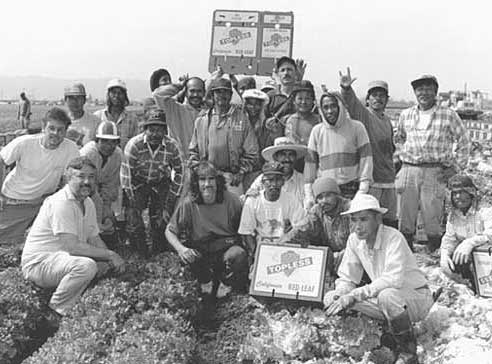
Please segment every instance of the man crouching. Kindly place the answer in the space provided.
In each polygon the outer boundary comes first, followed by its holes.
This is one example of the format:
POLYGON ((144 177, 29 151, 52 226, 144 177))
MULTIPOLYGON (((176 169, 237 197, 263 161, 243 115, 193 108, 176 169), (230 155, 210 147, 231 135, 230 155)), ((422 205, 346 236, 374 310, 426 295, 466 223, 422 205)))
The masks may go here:
POLYGON ((246 251, 241 247, 241 237, 237 234, 242 208, 239 198, 226 189, 224 178, 210 162, 202 161, 191 171, 190 192, 178 206, 167 227, 165 234, 168 241, 175 249, 183 262, 189 265, 193 273, 202 285, 213 280, 212 299, 216 295, 219 281, 235 289, 244 289, 247 283, 248 263, 246 251))
POLYGON ((88 285, 98 272, 98 268, 107 272, 108 265, 99 263, 106 262, 118 272, 122 272, 124 268, 124 262, 118 254, 106 248, 104 243, 99 236, 99 231, 94 203, 89 197, 93 191, 96 177, 96 169, 92 162, 86 157, 77 157, 69 162, 65 172, 66 184, 61 190, 46 198, 28 234, 21 258, 21 266, 25 278, 44 288, 56 288, 49 302, 49 307, 62 316, 68 313, 88 285))
POLYGON ((380 343, 391 348, 395 354, 396 363, 418 363, 416 338, 413 333, 412 323, 424 319, 433 304, 432 295, 423 272, 418 269, 415 258, 403 236, 397 229, 382 225, 382 216, 388 209, 381 208, 377 199, 369 194, 357 194, 351 202, 350 209, 342 214, 350 214, 353 229, 353 233, 349 236, 346 249, 338 271, 338 278, 335 283, 335 290, 327 293, 324 298, 327 315, 333 315, 345 309, 355 310, 386 323, 383 327, 384 332, 380 343), (360 282, 364 271, 368 273, 371 283, 355 288, 360 282))

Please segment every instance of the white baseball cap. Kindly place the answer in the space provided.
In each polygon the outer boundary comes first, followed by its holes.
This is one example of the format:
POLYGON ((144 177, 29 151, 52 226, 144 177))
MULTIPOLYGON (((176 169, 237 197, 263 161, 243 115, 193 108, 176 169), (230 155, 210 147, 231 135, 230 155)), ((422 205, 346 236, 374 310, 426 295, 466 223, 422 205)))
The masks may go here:
POLYGON ((102 121, 98 126, 96 132, 96 138, 105 139, 115 140, 119 140, 121 138, 118 134, 118 132, 117 127, 115 123, 111 121, 102 121))
POLYGON ((125 90, 127 90, 127 88, 126 83, 122 80, 118 78, 114 78, 116 79, 111 79, 108 83, 106 88, 108 90, 114 87, 119 87, 125 90))

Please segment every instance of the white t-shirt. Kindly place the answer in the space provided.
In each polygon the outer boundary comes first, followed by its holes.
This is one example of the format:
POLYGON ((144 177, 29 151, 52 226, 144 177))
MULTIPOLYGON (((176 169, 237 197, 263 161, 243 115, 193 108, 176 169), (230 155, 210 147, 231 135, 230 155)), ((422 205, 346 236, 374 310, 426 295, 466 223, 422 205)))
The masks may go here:
POLYGON ((66 186, 54 194, 46 198, 28 234, 24 248, 22 253, 21 264, 23 268, 41 261, 46 255, 54 252, 63 251, 63 245, 60 243, 58 235, 63 233, 72 234, 78 237, 79 241, 84 243, 88 243, 88 238, 94 237, 99 234, 99 229, 97 224, 96 211, 93 201, 89 198, 84 199, 85 215, 67 184, 66 186))
POLYGON ((42 146, 41 141, 44 134, 18 136, 0 151, 0 155, 4 162, 9 165, 15 162, 16 166, 6 177, 2 186, 1 193, 10 199, 33 200, 56 191, 64 171, 70 160, 79 156, 78 148, 73 141, 66 139, 55 149, 48 149, 42 146))
POLYGON ((431 121, 432 114, 434 113, 437 107, 438 106, 435 106, 427 110, 421 110, 420 108, 418 112, 419 116, 419 120, 417 124, 417 129, 419 129, 423 130, 427 129, 431 121))
POLYGON ((69 127, 69 129, 73 129, 77 131, 83 135, 82 144, 84 145, 91 141, 95 139, 97 127, 101 120, 96 116, 85 111, 83 115, 80 119, 72 120, 72 124, 69 127))
POLYGON ((306 213, 302 206, 294 194, 288 192, 282 191, 278 200, 273 202, 266 200, 263 192, 255 197, 247 197, 242 212, 240 226, 238 232, 243 235, 256 235, 259 242, 263 241, 272 242, 278 241, 283 235, 285 231, 286 224, 289 222, 293 229, 305 224, 306 213))

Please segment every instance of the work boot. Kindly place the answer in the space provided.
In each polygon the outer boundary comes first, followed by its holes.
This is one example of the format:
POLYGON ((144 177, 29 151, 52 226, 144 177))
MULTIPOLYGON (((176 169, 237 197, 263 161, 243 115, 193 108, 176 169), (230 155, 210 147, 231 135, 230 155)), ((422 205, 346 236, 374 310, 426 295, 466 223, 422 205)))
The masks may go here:
POLYGON ((404 312, 396 317, 391 319, 389 323, 391 331, 397 343, 397 348, 395 354, 397 354, 397 359, 394 364, 418 364, 417 347, 416 339, 414 335, 411 321, 407 311, 405 310, 404 312))
POLYGON ((414 234, 404 233, 403 234, 412 252, 414 252, 414 234))

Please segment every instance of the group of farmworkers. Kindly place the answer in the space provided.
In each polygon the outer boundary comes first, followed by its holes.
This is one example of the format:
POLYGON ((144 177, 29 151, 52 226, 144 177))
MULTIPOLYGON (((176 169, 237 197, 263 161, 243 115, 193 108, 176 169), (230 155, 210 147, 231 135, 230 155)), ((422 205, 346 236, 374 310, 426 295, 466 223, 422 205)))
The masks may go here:
POLYGON ((21 239, 29 225, 21 260, 24 276, 40 287, 55 288, 49 306, 60 315, 66 315, 93 278, 111 271, 123 272, 125 261, 100 238, 124 228, 128 244, 145 257, 166 250, 174 250, 214 298, 220 284, 245 292, 257 246, 265 242, 328 246, 327 273, 336 278, 335 288, 323 297, 328 316, 344 310, 356 310, 384 322, 381 344, 390 347, 399 363, 417 363, 416 343, 411 324, 425 318, 434 301, 424 274, 419 270, 413 253, 417 214, 423 213, 429 252, 441 248, 441 267, 446 274, 470 276, 471 250, 491 240, 492 211, 481 206, 477 189, 470 177, 458 172, 466 168, 470 145, 467 131, 456 112, 437 103, 438 80, 432 75, 422 75, 411 82, 418 104, 402 111, 395 132, 385 110, 389 96, 388 83, 379 80, 370 82, 364 103, 355 95, 350 69, 340 75, 340 90, 328 91, 325 86, 317 104, 313 83, 303 79, 306 63, 284 56, 277 61, 273 79, 259 89, 254 78, 225 77, 220 66, 207 82, 197 77, 183 77, 174 84, 168 71, 160 68, 150 78, 152 97, 145 99, 143 121, 126 109, 129 104, 126 83, 116 78, 107 84, 107 107, 92 114, 85 111, 86 91, 80 82, 65 88, 66 110, 54 106, 44 116, 42 133, 17 137, 0 151, 0 168, 16 164, 6 177, 1 173, 0 228, 1 239, 21 239), (450 202, 445 235, 441 230, 447 186, 450 202), (395 175, 395 143, 398 147, 401 170, 395 175), (148 229, 142 215, 148 209, 148 229))

